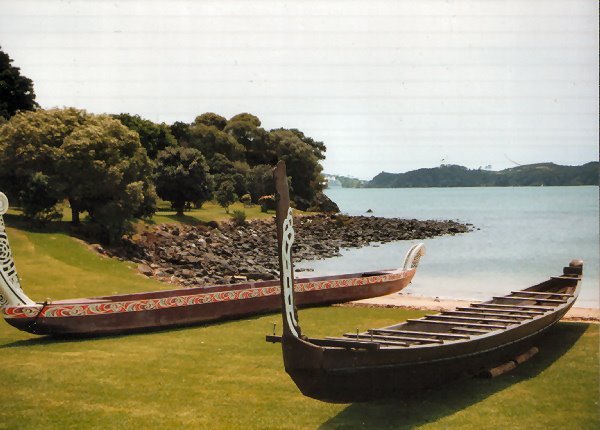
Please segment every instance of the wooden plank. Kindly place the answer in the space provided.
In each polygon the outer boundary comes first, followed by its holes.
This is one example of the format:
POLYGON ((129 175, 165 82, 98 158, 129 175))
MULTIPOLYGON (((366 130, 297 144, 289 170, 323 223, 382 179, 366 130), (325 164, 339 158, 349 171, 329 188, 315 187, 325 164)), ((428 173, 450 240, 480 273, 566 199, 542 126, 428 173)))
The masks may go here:
POLYGON ((437 324, 455 326, 473 327, 477 327, 495 329, 505 329, 506 326, 487 324, 483 324, 471 323, 455 321, 440 321, 420 319, 409 319, 406 321, 410 322, 432 324, 437 324))
POLYGON ((557 280, 576 280, 581 279, 577 276, 551 276, 550 279, 557 280))
POLYGON ((552 306, 534 305, 512 305, 506 304, 486 303, 482 303, 478 304, 473 304, 470 306, 476 307, 480 307, 484 306, 488 307, 491 306, 505 308, 523 309, 542 310, 553 310, 556 308, 552 306))
MULTIPOLYGON (((382 343, 391 344, 389 345, 409 346, 409 343, 398 340, 384 336, 376 335, 372 336, 368 334, 359 334, 359 338, 370 340, 371 342, 382 343)), ((350 338, 356 338, 356 334, 351 333, 347 333, 342 336, 350 338)))
MULTIPOLYGON (((424 343, 435 343, 442 344, 445 342, 439 339, 425 338, 421 338, 401 335, 390 335, 392 334, 386 336, 386 338, 397 339, 403 341, 410 341, 424 343)), ((369 334, 365 335, 370 337, 370 333, 376 333, 380 332, 376 329, 372 329, 374 330, 369 330, 369 334)), ((373 334, 374 337, 381 337, 381 335, 373 334)))
POLYGON ((510 293, 515 294, 536 295, 549 295, 554 296, 569 297, 573 297, 573 294, 561 293, 540 292, 528 291, 513 291, 510 293))
POLYGON ((541 315, 546 312, 529 310, 530 311, 521 310, 496 308, 492 307, 476 306, 478 307, 458 307, 457 310, 464 310, 464 311, 481 309, 482 310, 487 310, 499 313, 516 313, 526 315, 541 315))
POLYGON ((457 339, 461 338, 466 339, 470 338, 469 336, 457 334, 447 333, 426 332, 406 330, 386 329, 376 329, 378 332, 393 333, 413 335, 432 336, 437 337, 441 337, 457 339))
POLYGON ((469 328, 459 327, 454 327, 450 329, 453 331, 460 331, 475 334, 484 334, 489 333, 489 330, 485 330, 469 328))
POLYGON ((519 323, 518 321, 502 319, 497 318, 475 317, 466 317, 449 315, 443 314, 438 315, 429 315, 425 318, 455 319, 469 321, 486 321, 497 323, 508 324, 512 324, 519 323))
POLYGON ((353 341, 348 339, 328 337, 324 339, 308 338, 307 341, 316 345, 321 346, 326 346, 347 348, 362 349, 372 350, 379 349, 379 344, 371 342, 353 341))
POLYGON ((494 299, 513 300, 525 301, 546 302, 561 304, 566 302, 565 300, 553 299, 545 299, 534 297, 528 298, 530 297, 522 297, 500 296, 496 296, 492 298, 494 299))
POLYGON ((523 320, 533 318, 529 315, 508 315, 505 313, 488 312, 484 310, 480 311, 476 310, 469 311, 455 310, 453 311, 447 311, 443 314, 453 314, 466 315, 479 316, 477 315, 496 317, 513 318, 523 320))
POLYGON ((513 361, 509 361, 505 363, 494 368, 489 369, 483 372, 482 376, 489 378, 494 378, 510 371, 516 368, 516 363, 513 361))
MULTIPOLYGON (((306 340, 311 343, 321 346, 328 346, 349 348, 366 349, 377 349, 379 348, 377 344, 369 342, 356 341, 352 341, 347 339, 335 338, 328 338, 324 339, 314 338, 307 338, 306 340)), ((275 335, 266 335, 266 341, 274 343, 282 343, 282 337, 275 335)))

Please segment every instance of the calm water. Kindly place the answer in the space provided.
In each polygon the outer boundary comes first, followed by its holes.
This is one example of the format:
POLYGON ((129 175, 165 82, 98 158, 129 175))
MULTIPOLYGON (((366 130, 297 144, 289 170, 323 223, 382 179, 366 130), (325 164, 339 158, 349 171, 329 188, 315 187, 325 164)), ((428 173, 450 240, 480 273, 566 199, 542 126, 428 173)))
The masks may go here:
MULTIPOLYGON (((330 189, 325 193, 338 204, 343 214, 362 215, 370 208, 375 216, 444 220, 451 219, 473 224, 478 230, 465 234, 425 240, 428 253, 422 260, 412 285, 404 291, 415 295, 438 296, 442 298, 483 299, 546 280, 548 276, 562 274, 562 267, 574 258, 584 259, 584 280, 577 306, 598 308, 599 304, 599 223, 598 186, 576 187, 456 188, 382 189, 330 189)), ((401 241, 358 249, 342 250, 342 256, 325 260, 298 263, 298 267, 314 269, 314 275, 320 275, 398 267, 402 262, 405 252, 414 241, 401 241)))

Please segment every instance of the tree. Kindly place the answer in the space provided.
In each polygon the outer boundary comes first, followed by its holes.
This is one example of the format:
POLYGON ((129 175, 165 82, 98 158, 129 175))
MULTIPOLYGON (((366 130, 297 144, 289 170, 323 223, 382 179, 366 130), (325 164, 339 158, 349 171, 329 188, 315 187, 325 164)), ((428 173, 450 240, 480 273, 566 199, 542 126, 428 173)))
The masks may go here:
POLYGON ((156 196, 150 180, 152 165, 139 141, 138 134, 128 129, 117 120, 105 115, 95 115, 73 108, 20 112, 0 129, 0 170, 3 176, 11 178, 13 186, 11 191, 20 198, 25 213, 43 215, 43 210, 50 209, 58 201, 68 199, 71 207, 73 224, 79 224, 79 213, 87 211, 92 221, 98 224, 104 240, 113 240, 126 230, 132 217, 153 214, 156 196), (34 199, 31 194, 47 193, 46 199, 34 199))
POLYGON ((226 133, 234 138, 236 142, 245 148, 246 160, 250 166, 255 166, 259 164, 275 164, 277 160, 274 149, 270 145, 267 131, 260 127, 260 120, 256 117, 247 113, 242 113, 231 118, 224 129, 226 133))
POLYGON ((204 156, 210 159, 216 154, 220 154, 230 160, 244 160, 245 147, 238 143, 235 137, 220 130, 214 126, 201 123, 195 123, 189 128, 187 146, 200 150, 204 156))
POLYGON ((290 129, 279 128, 271 130, 271 132, 279 131, 283 131, 287 130, 293 133, 301 140, 311 146, 314 154, 318 160, 325 160, 325 155, 326 147, 324 143, 320 141, 315 141, 312 137, 306 136, 303 132, 299 130, 294 128, 290 129))
POLYGON ((169 126, 164 123, 158 124, 142 118, 138 115, 133 115, 126 113, 122 113, 117 115, 111 115, 120 121, 124 125, 130 129, 138 133, 141 144, 146 150, 148 155, 151 159, 155 159, 158 152, 168 147, 177 145, 177 140, 173 135, 169 126))
POLYGON ((186 146, 189 141, 189 132, 190 124, 185 123, 180 121, 175 121, 170 127, 171 134, 174 136, 180 146, 186 146))
POLYGON ((310 206, 310 203, 317 193, 323 189, 321 173, 322 168, 317 157, 314 152, 313 147, 300 139, 297 134, 290 130, 280 129, 270 132, 269 136, 278 158, 285 161, 288 175, 291 177, 291 188, 297 207, 304 210, 310 206))
POLYGON ((229 213, 229 206, 235 202, 238 198, 235 192, 235 187, 233 182, 229 181, 225 181, 220 184, 218 189, 215 193, 215 198, 220 206, 224 207, 227 213, 229 213))
POLYGON ((183 215, 186 202, 192 202, 201 203, 210 199, 212 190, 212 183, 206 162, 201 152, 194 148, 170 147, 158 153, 155 175, 156 190, 160 198, 169 202, 179 215, 183 215))
POLYGON ((197 124, 203 124, 207 126, 213 126, 222 131, 227 123, 227 119, 220 115, 211 112, 207 112, 196 117, 194 123, 197 124))
POLYGON ((35 95, 32 80, 20 74, 20 68, 16 67, 11 64, 13 61, 8 55, 0 49, 0 116, 6 119, 8 119, 20 111, 35 110, 38 106, 35 100, 35 95))
POLYGON ((275 190, 273 179, 272 167, 268 165, 256 165, 247 172, 247 183, 248 191, 252 197, 252 201, 257 202, 261 196, 274 194, 275 190))

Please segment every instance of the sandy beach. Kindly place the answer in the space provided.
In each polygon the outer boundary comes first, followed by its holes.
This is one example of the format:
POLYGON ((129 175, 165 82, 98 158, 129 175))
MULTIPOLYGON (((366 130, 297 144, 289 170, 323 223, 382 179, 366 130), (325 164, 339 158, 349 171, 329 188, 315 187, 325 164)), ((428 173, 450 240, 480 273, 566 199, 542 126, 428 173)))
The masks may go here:
MULTIPOLYGON (((423 310, 440 311, 451 310, 460 306, 467 306, 474 301, 444 299, 411 295, 400 293, 395 293, 390 295, 367 299, 352 302, 341 306, 368 306, 394 307, 423 310)), ((600 323, 600 309, 592 308, 573 307, 563 318, 564 321, 576 321, 600 323)))

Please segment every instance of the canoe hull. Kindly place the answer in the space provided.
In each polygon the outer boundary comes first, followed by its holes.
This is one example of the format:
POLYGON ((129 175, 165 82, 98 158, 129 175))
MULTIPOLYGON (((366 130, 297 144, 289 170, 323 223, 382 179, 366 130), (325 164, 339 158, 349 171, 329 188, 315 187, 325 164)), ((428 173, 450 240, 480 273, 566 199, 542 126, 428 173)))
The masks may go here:
MULTIPOLYGON (((24 307, 3 308, 6 322, 21 330, 40 335, 77 335, 84 336, 128 333, 184 326, 279 311, 281 307, 279 280, 236 285, 145 293, 49 303, 38 310, 27 312, 24 307)), ((410 283, 414 275, 415 269, 404 271, 391 271, 368 274, 352 274, 299 280, 297 294, 299 306, 317 306, 385 295, 400 291, 410 283)))
POLYGON ((566 310, 557 314, 552 314, 512 331, 502 333, 469 345, 450 345, 446 348, 436 346, 421 350, 399 349, 377 353, 380 362, 374 365, 373 354, 361 350, 352 351, 327 348, 306 348, 305 342, 295 338, 288 339, 283 345, 284 360, 287 372, 303 394, 309 397, 332 403, 346 403, 366 401, 391 397, 401 398, 410 396, 417 392, 476 375, 499 364, 507 362, 536 345, 540 337, 565 314, 566 310), (308 363, 320 363, 323 367, 310 368, 308 363))

